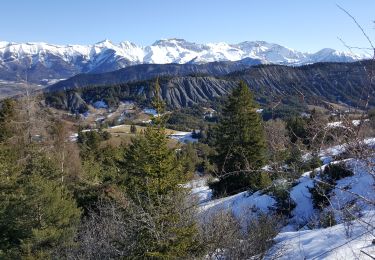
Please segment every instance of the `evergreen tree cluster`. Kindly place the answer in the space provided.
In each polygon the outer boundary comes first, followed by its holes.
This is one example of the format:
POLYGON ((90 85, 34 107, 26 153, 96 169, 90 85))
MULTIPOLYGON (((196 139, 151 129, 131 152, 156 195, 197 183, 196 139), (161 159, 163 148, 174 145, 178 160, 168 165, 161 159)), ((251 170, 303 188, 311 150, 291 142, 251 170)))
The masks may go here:
POLYGON ((72 194, 66 186, 62 178, 62 173, 52 155, 43 151, 40 145, 32 143, 24 143, 24 139, 18 137, 13 124, 17 121, 14 101, 5 100, 0 113, 1 115, 0 132, 2 137, 0 145, 0 259, 48 259, 58 247, 74 245, 74 237, 80 221, 81 212, 72 194))

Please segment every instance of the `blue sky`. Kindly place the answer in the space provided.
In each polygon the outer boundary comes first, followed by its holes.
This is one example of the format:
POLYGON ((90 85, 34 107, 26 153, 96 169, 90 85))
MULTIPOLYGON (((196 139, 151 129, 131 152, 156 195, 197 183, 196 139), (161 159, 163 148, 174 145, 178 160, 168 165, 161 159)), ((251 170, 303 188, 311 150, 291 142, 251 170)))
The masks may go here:
POLYGON ((107 0, 103 1, 95 0, 2 0, 0 16, 0 40, 17 42, 40 41, 58 44, 91 44, 105 39, 109 39, 116 43, 124 40, 128 40, 141 45, 148 45, 159 39, 176 37, 199 43, 216 42, 222 41, 232 43, 236 43, 247 40, 262 40, 278 43, 285 46, 304 51, 316 51, 322 48, 327 47, 344 50, 345 46, 336 38, 341 37, 347 44, 367 47, 368 45, 364 38, 349 17, 335 6, 339 4, 349 11, 367 31, 371 38, 375 41, 375 12, 375 0, 107 0))

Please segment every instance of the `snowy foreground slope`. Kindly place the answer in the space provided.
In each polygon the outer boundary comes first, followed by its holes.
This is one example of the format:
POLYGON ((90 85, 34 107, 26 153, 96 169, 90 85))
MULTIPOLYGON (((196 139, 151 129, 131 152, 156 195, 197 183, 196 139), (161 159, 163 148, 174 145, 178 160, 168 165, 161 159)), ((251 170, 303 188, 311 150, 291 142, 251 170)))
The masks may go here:
MULTIPOLYGON (((272 259, 272 252, 276 247, 282 256, 278 259, 363 259, 372 259, 367 256, 370 255, 375 256, 375 247, 372 243, 374 236, 374 230, 359 221, 353 221, 351 228, 350 226, 351 232, 350 238, 346 234, 347 227, 343 224, 340 224, 323 229, 308 230, 292 232, 281 232, 276 238, 276 244, 265 259, 272 259)), ((372 212, 361 218, 361 221, 372 223, 374 223, 374 213, 372 212)))
POLYGON ((361 196, 375 203, 374 179, 369 173, 370 169, 363 162, 351 160, 346 163, 353 171, 354 175, 337 181, 336 187, 331 193, 330 200, 332 204, 324 210, 331 210, 335 213, 335 218, 338 224, 332 227, 324 228, 310 229, 307 224, 318 217, 319 212, 313 208, 311 197, 308 187, 313 187, 313 180, 309 177, 309 173, 304 174, 299 180, 299 184, 294 187, 291 191, 291 198, 295 201, 297 205, 292 214, 293 216, 289 221, 289 223, 279 235, 275 239, 276 243, 275 248, 282 251, 283 256, 279 259, 370 259, 365 254, 375 255, 375 246, 371 242, 375 238, 373 226, 365 223, 375 224, 375 205, 359 199, 355 194, 361 196), (340 211, 346 205, 351 203, 355 204, 358 209, 359 219, 346 223, 342 220, 344 211, 340 211))
MULTIPOLYGON (((375 245, 373 241, 375 237, 374 227, 375 223, 375 181, 373 175, 374 171, 373 166, 366 161, 349 159, 343 161, 355 175, 338 180, 330 193, 330 205, 320 211, 314 208, 309 188, 313 187, 314 181, 319 179, 319 172, 324 170, 329 162, 335 164, 341 161, 331 162, 332 158, 345 151, 344 146, 336 146, 321 152, 320 157, 326 164, 314 170, 318 174, 310 176, 311 171, 304 173, 290 190, 290 197, 297 204, 281 231, 275 238, 275 244, 266 257, 266 259, 273 259, 276 253, 279 259, 371 259, 368 255, 375 256, 375 245), (337 224, 331 227, 323 228, 316 224, 321 212, 333 212, 335 220, 337 224), (349 206, 356 209, 355 213, 357 217, 351 221, 344 221, 345 214, 343 209, 349 206)), ((276 200, 267 193, 258 192, 251 194, 244 192, 225 198, 211 199, 211 191, 206 185, 204 180, 191 182, 192 194, 198 196, 200 214, 208 215, 221 210, 231 210, 236 217, 245 216, 250 217, 257 212, 271 212, 276 207, 276 200)), ((375 139, 368 139, 364 142, 372 147, 375 143, 375 139)))

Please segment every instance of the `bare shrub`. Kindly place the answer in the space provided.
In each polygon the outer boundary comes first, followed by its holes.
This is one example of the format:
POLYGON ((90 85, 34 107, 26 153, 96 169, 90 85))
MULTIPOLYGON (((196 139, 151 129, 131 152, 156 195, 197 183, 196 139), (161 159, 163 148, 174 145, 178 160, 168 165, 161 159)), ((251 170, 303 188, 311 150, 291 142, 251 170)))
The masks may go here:
POLYGON ((98 203, 89 211, 86 219, 84 219, 77 234, 75 247, 61 248, 56 251, 56 258, 61 259, 120 259, 124 258, 137 259, 164 259, 164 257, 170 259, 190 259, 194 258, 202 252, 196 227, 195 208, 194 204, 180 198, 186 198, 185 194, 181 194, 181 197, 164 195, 162 199, 163 205, 153 200, 145 201, 141 204, 139 202, 130 200, 119 194, 115 201, 111 200, 102 201, 98 203), (173 210, 176 214, 172 220, 163 208, 169 211, 173 210), (193 231, 193 240, 190 235, 193 231), (169 203, 168 207, 163 203, 169 203), (183 245, 187 247, 182 249, 183 245))
POLYGON ((264 127, 266 138, 268 154, 269 159, 272 163, 283 162, 287 158, 289 150, 289 142, 288 133, 285 122, 279 119, 274 120, 270 120, 264 123, 264 127))
POLYGON ((220 259, 220 257, 227 257, 230 255, 230 251, 238 245, 238 243, 241 239, 241 231, 240 224, 230 211, 219 211, 214 214, 204 217, 200 226, 200 239, 205 246, 205 250, 209 259, 220 259))
POLYGON ((98 204, 96 210, 92 209, 89 213, 89 216, 84 220, 80 227, 76 240, 76 246, 68 248, 60 248, 56 253, 56 258, 71 259, 114 259, 124 257, 134 250, 135 232, 137 231, 137 227, 126 221, 123 210, 118 204, 107 201, 98 204))
MULTIPOLYGON (((262 213, 257 216, 250 218, 246 213, 238 219, 230 211, 219 211, 212 215, 208 216, 204 219, 200 229, 202 243, 205 245, 208 259, 262 259, 273 244, 273 239, 278 233, 281 226, 281 222, 279 217, 262 213)), ((272 255, 276 255, 275 251, 272 255)))

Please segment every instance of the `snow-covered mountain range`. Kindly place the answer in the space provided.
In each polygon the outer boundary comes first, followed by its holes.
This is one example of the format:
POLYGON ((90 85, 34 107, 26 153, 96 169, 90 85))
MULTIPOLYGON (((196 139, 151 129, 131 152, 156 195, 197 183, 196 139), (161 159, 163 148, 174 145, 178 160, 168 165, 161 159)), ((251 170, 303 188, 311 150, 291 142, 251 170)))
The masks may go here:
POLYGON ((91 45, 56 45, 45 43, 24 43, 0 42, 0 79, 17 81, 28 80, 37 83, 47 83, 52 80, 70 77, 78 73, 96 73, 116 70, 131 65, 148 63, 155 64, 178 63, 204 63, 218 61, 236 61, 244 59, 252 59, 264 63, 295 65, 300 65, 326 61, 349 62, 367 58, 362 55, 336 51, 332 49, 323 49, 315 53, 307 53, 294 50, 272 43, 261 41, 248 41, 237 44, 217 43, 199 44, 175 38, 171 39, 159 40, 149 46, 140 46, 127 41, 115 44, 107 40, 91 45))

